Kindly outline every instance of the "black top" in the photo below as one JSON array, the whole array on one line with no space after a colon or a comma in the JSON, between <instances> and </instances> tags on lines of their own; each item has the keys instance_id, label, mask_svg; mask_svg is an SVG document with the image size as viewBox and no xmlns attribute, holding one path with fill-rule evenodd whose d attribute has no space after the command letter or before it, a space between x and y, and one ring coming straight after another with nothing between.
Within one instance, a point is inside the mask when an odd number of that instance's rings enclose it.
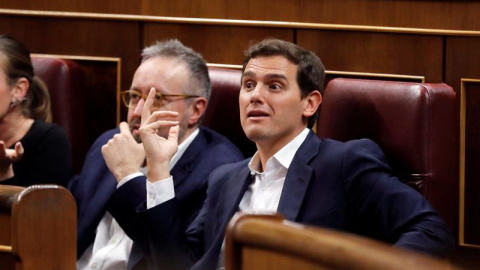
<instances>
[{"instance_id":1,"label":"black top","mask_svg":"<svg viewBox=\"0 0 480 270\"><path fill-rule=\"evenodd\" d=\"M20 160L13 163L13 169L15 176L12 178L4 181L0 181L0 184L23 186L28 186L36 184L56 184L66 186L71 176L72 171L71 166L71 153L69 140L67 134L60 126L50 123L46 123L40 120L35 120L31 127L25 136L20 140L24 148L24 154ZM14 144L11 148L14 149Z\"/></svg>"}]
</instances>

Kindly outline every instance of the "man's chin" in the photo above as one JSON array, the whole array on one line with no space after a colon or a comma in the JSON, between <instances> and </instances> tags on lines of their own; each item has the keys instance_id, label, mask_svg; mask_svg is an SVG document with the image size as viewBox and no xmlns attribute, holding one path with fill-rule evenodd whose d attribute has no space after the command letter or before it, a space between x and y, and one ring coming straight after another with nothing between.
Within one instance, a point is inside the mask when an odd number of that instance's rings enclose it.
<instances>
[{"instance_id":1,"label":"man's chin","mask_svg":"<svg viewBox=\"0 0 480 270\"><path fill-rule=\"evenodd\" d=\"M137 143L141 143L142 142L140 136L138 135L133 135L133 137Z\"/></svg>"},{"instance_id":2,"label":"man's chin","mask_svg":"<svg viewBox=\"0 0 480 270\"><path fill-rule=\"evenodd\" d=\"M134 129L130 131L132 132L131 133L133 137L137 143L141 143L141 137L140 137L138 129Z\"/></svg>"},{"instance_id":3,"label":"man's chin","mask_svg":"<svg viewBox=\"0 0 480 270\"><path fill-rule=\"evenodd\" d=\"M248 139L254 142L256 142L262 140L265 136L265 132L263 130L259 130L251 129L247 131L245 131L245 133Z\"/></svg>"}]
</instances>

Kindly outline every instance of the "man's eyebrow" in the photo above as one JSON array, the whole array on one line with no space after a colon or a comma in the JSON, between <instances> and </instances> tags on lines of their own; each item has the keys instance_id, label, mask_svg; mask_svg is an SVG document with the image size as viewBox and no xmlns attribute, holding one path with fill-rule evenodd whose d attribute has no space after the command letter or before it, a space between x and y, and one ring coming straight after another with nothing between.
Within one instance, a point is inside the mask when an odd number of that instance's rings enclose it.
<instances>
[{"instance_id":1,"label":"man's eyebrow","mask_svg":"<svg viewBox=\"0 0 480 270\"><path fill-rule=\"evenodd\" d=\"M245 71L242 75L242 81L244 77L254 77L256 76L254 72L250 71Z\"/></svg>"},{"instance_id":2,"label":"man's eyebrow","mask_svg":"<svg viewBox=\"0 0 480 270\"><path fill-rule=\"evenodd\" d=\"M280 79L287 80L287 77L283 74L274 73L272 74L267 74L265 77L266 80Z\"/></svg>"},{"instance_id":3,"label":"man's eyebrow","mask_svg":"<svg viewBox=\"0 0 480 270\"><path fill-rule=\"evenodd\" d=\"M270 74L267 74L265 77L266 80L280 79L287 80L287 77L283 74L274 73ZM242 80L245 77L256 77L256 74L254 72L250 71L247 71L242 74Z\"/></svg>"}]
</instances>

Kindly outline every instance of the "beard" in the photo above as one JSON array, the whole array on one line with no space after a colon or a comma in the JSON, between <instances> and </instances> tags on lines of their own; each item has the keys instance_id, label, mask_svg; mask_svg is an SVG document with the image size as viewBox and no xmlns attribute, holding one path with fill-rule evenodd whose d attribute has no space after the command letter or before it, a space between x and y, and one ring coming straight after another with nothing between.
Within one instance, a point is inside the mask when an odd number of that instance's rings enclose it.
<instances>
[{"instance_id":1,"label":"beard","mask_svg":"<svg viewBox=\"0 0 480 270\"><path fill-rule=\"evenodd\" d=\"M179 126L178 142L182 142L187 130L188 124L188 119L184 118L184 119L180 121ZM157 135L166 139L168 139L170 128L171 127L167 127L169 128L157 129Z\"/></svg>"},{"instance_id":2,"label":"beard","mask_svg":"<svg viewBox=\"0 0 480 270\"><path fill-rule=\"evenodd\" d=\"M137 134L138 135L133 134L133 129L134 131L135 125L136 125L141 123L141 119L139 118L134 118L129 124L129 128L131 132L133 137L137 143L141 143L141 139L139 135Z\"/></svg>"}]
</instances>

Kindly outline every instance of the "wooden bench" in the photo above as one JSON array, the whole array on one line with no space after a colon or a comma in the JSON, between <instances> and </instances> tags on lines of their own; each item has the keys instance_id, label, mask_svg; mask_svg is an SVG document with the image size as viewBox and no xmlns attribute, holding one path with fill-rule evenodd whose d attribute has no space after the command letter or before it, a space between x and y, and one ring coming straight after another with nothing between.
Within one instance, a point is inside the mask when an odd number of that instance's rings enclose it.
<instances>
[{"instance_id":1,"label":"wooden bench","mask_svg":"<svg viewBox=\"0 0 480 270\"><path fill-rule=\"evenodd\" d=\"M266 270L300 269L305 270L401 270L409 269L424 270L457 270L461 269L446 261L434 258L407 250L400 249L378 241L360 236L318 227L304 225L285 220L280 216L237 214L232 218L227 229L225 243L225 270L241 270L245 269Z\"/></svg>"},{"instance_id":2,"label":"wooden bench","mask_svg":"<svg viewBox=\"0 0 480 270\"><path fill-rule=\"evenodd\" d=\"M0 185L0 269L7 269L24 270L35 269L62 270L75 269L76 259L76 206L72 195L65 188L55 185L36 185L25 188L16 186Z\"/></svg>"}]
</instances>

